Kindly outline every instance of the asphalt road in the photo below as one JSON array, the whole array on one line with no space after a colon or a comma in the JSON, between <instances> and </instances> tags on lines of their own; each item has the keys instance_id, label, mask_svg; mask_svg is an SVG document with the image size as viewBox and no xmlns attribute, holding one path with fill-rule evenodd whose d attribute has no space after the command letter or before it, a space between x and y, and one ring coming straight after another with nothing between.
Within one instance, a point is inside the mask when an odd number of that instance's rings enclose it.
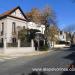
<instances>
[{"instance_id":1,"label":"asphalt road","mask_svg":"<svg viewBox=\"0 0 75 75\"><path fill-rule=\"evenodd\" d=\"M74 67L75 63L75 50L74 52L75 49L73 48L69 49L60 49L47 53L43 55L27 57L23 57L15 59L10 60L8 61L9 60L2 62L0 62L0 75L29 75L29 73L30 73L34 70L38 70L36 71L41 70L37 73L41 73L39 72L43 71L41 75L43 75L44 72L44 75L75 75L74 72L59 71L58 70L56 71L51 71L50 69L54 68L58 69L56 68L69 68L69 65L73 65ZM45 72L44 70L45 68Z\"/></svg>"}]
</instances>

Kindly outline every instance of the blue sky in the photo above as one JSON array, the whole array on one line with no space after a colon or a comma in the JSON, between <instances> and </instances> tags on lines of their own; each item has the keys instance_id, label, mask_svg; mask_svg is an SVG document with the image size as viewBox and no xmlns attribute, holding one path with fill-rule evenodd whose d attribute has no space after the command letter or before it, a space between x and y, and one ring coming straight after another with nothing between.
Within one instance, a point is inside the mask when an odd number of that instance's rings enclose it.
<instances>
[{"instance_id":1,"label":"blue sky","mask_svg":"<svg viewBox=\"0 0 75 75\"><path fill-rule=\"evenodd\" d=\"M41 10L47 5L51 6L56 13L58 24L59 28L62 29L65 27L68 27L68 25L73 24L75 24L75 4L70 1L72 0L0 0L0 13L2 13L13 8L17 6L20 6L24 12L28 12L29 11L33 8L35 7L40 9Z\"/></svg>"}]
</instances>

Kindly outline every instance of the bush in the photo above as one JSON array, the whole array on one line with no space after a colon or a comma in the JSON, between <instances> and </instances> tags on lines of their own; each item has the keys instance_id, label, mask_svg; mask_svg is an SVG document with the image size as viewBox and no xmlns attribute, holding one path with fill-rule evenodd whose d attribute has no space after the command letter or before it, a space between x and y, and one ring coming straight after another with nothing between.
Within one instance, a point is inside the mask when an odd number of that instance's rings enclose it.
<instances>
[{"instance_id":1,"label":"bush","mask_svg":"<svg viewBox=\"0 0 75 75\"><path fill-rule=\"evenodd\" d=\"M31 47L31 41L24 40L22 41L21 41L20 45L21 43L21 47Z\"/></svg>"},{"instance_id":2,"label":"bush","mask_svg":"<svg viewBox=\"0 0 75 75\"><path fill-rule=\"evenodd\" d=\"M49 48L48 45L44 45L40 47L39 50L42 51L48 51Z\"/></svg>"}]
</instances>

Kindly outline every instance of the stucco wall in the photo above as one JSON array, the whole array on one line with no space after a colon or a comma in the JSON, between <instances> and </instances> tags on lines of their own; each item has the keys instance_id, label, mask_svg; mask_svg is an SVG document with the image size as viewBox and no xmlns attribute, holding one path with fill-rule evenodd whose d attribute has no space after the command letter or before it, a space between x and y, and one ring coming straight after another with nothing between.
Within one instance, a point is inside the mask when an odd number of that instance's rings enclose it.
<instances>
[{"instance_id":1,"label":"stucco wall","mask_svg":"<svg viewBox=\"0 0 75 75\"><path fill-rule=\"evenodd\" d=\"M2 19L0 20L0 34L2 30L2 23L4 23L4 29L6 29L7 26L7 19L5 18L5 19ZM4 31L5 31L5 30Z\"/></svg>"},{"instance_id":2,"label":"stucco wall","mask_svg":"<svg viewBox=\"0 0 75 75\"><path fill-rule=\"evenodd\" d=\"M19 9L18 9L12 13L11 16L15 16L21 18L25 19L24 18L24 17Z\"/></svg>"},{"instance_id":3,"label":"stucco wall","mask_svg":"<svg viewBox=\"0 0 75 75\"><path fill-rule=\"evenodd\" d=\"M27 26L28 26L29 29L35 29L40 30L43 35L45 30L45 25L39 24L37 24L33 22L28 22Z\"/></svg>"},{"instance_id":4,"label":"stucco wall","mask_svg":"<svg viewBox=\"0 0 75 75\"><path fill-rule=\"evenodd\" d=\"M61 44L63 45L57 44L53 46L55 47L53 48L62 48L66 46L67 45Z\"/></svg>"},{"instance_id":5,"label":"stucco wall","mask_svg":"<svg viewBox=\"0 0 75 75\"><path fill-rule=\"evenodd\" d=\"M33 47L19 47L21 48L15 47L14 48L12 47L10 48L6 48L4 51L4 53L8 54L12 54L21 53L25 53L34 52L35 50L35 48Z\"/></svg>"},{"instance_id":6,"label":"stucco wall","mask_svg":"<svg viewBox=\"0 0 75 75\"><path fill-rule=\"evenodd\" d=\"M14 18L10 17L7 17L7 18L0 20L0 33L2 30L1 25L3 21L4 23L4 36L2 37L6 38L6 42L9 43L13 42L12 41L12 36L13 38L12 31L12 22L15 22L16 24L16 32L17 30L18 25L19 26L23 28L24 25L26 27L24 28L35 29L40 30L42 34L44 34L45 28L45 26L43 25L39 25L32 22L28 22Z\"/></svg>"},{"instance_id":7,"label":"stucco wall","mask_svg":"<svg viewBox=\"0 0 75 75\"><path fill-rule=\"evenodd\" d=\"M12 34L12 22L15 22L16 24L16 32L17 30L18 25L19 26L23 28L23 26L28 27L25 25L27 25L25 21L19 20L14 18L8 17L7 18L7 24L6 33L7 43L11 43L12 42L11 38L13 37Z\"/></svg>"}]
</instances>

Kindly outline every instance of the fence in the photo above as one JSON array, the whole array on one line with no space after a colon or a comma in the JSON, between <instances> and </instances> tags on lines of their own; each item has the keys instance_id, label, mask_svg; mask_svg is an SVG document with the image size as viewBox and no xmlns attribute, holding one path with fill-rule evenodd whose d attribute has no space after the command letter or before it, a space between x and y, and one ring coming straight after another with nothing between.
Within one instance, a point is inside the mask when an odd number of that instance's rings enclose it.
<instances>
[{"instance_id":1,"label":"fence","mask_svg":"<svg viewBox=\"0 0 75 75\"><path fill-rule=\"evenodd\" d=\"M31 42L31 47L20 47L20 42L19 40L18 47L6 47L6 42L4 43L4 47L2 48L0 48L1 53L5 53L8 54L13 53L11 54L16 53L21 53L34 52L35 51L34 44L33 39Z\"/></svg>"}]
</instances>

